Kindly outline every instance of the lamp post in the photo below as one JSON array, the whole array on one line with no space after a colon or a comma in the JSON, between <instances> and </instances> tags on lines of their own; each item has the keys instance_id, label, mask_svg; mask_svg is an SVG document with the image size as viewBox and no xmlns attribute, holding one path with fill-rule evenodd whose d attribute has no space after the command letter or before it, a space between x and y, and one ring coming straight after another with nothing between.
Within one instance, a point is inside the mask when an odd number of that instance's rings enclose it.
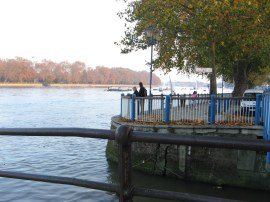
<instances>
[{"instance_id":1,"label":"lamp post","mask_svg":"<svg viewBox=\"0 0 270 202\"><path fill-rule=\"evenodd\" d=\"M224 82L223 78L223 74L222 76L222 96L223 98L223 93L224 83L223 82Z\"/></svg>"},{"instance_id":2,"label":"lamp post","mask_svg":"<svg viewBox=\"0 0 270 202\"><path fill-rule=\"evenodd\" d=\"M153 47L157 42L157 33L156 29L151 26L147 28L146 27L145 31L148 42L148 44L151 48L150 65L150 87L149 94L151 97L152 93L152 80L153 64L152 65L153 57Z\"/></svg>"}]
</instances>

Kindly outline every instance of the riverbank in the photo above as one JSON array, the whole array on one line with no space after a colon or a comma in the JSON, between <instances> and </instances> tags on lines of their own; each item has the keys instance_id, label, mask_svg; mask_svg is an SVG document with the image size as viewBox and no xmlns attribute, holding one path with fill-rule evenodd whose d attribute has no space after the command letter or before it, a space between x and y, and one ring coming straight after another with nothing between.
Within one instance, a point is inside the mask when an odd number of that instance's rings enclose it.
<instances>
[{"instance_id":1,"label":"riverbank","mask_svg":"<svg viewBox=\"0 0 270 202\"><path fill-rule=\"evenodd\" d=\"M132 87L136 85L118 84L50 84L47 86L45 86L41 83L0 83L0 88L31 88L48 87L53 87L70 88L100 88L117 87Z\"/></svg>"},{"instance_id":2,"label":"riverbank","mask_svg":"<svg viewBox=\"0 0 270 202\"><path fill-rule=\"evenodd\" d=\"M31 88L38 87L42 87L44 86L40 83L0 83L0 88Z\"/></svg>"},{"instance_id":3,"label":"riverbank","mask_svg":"<svg viewBox=\"0 0 270 202\"><path fill-rule=\"evenodd\" d=\"M180 146L166 144L154 143L132 142L132 162L135 166L134 169L148 174L192 181L201 182L218 186L229 186L246 188L269 191L270 187L269 183L270 179L270 168L266 161L266 152L247 151L234 149L228 149L179 145ZM176 135L208 136L236 138L253 140L260 139L263 132L263 126L232 126L207 126L161 125L150 125L130 123L130 125L134 131L162 133L172 133ZM109 140L107 144L106 153L107 159L113 162L118 162L118 148L115 140ZM111 128L115 129L120 126L127 123L121 121L120 116L116 116L111 118Z\"/></svg>"}]
</instances>

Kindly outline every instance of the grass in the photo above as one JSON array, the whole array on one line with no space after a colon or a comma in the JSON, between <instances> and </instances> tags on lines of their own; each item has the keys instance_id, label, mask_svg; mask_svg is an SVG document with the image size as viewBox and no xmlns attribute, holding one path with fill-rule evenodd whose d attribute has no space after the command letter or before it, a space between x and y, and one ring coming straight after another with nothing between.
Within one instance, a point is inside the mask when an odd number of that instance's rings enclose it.
<instances>
[{"instance_id":1,"label":"grass","mask_svg":"<svg viewBox=\"0 0 270 202\"><path fill-rule=\"evenodd\" d=\"M26 88L30 87L28 88L38 87L42 87L42 84L40 83L0 83L0 89L1 87L4 88Z\"/></svg>"}]
</instances>

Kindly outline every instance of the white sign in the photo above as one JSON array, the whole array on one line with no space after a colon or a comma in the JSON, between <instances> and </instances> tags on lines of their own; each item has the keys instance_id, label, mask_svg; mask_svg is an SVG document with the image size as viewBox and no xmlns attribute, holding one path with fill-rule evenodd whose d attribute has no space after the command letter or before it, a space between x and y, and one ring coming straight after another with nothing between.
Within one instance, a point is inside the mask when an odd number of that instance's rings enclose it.
<instances>
[{"instance_id":1,"label":"white sign","mask_svg":"<svg viewBox=\"0 0 270 202\"><path fill-rule=\"evenodd\" d=\"M196 73L212 73L212 68L196 67L195 70Z\"/></svg>"}]
</instances>

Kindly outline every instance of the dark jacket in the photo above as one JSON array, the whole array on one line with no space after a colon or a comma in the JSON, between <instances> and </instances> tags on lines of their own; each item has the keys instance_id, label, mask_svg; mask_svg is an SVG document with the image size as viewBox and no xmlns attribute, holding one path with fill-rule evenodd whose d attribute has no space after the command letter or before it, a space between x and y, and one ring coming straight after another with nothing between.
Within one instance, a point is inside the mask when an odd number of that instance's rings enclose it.
<instances>
[{"instance_id":1,"label":"dark jacket","mask_svg":"<svg viewBox=\"0 0 270 202\"><path fill-rule=\"evenodd\" d=\"M138 90L136 90L132 93L136 95L137 98L139 96L139 94Z\"/></svg>"},{"instance_id":2,"label":"dark jacket","mask_svg":"<svg viewBox=\"0 0 270 202\"><path fill-rule=\"evenodd\" d=\"M141 86L138 94L138 97L145 97L146 95L145 94L146 90L145 87L142 86L142 88Z\"/></svg>"}]
</instances>

